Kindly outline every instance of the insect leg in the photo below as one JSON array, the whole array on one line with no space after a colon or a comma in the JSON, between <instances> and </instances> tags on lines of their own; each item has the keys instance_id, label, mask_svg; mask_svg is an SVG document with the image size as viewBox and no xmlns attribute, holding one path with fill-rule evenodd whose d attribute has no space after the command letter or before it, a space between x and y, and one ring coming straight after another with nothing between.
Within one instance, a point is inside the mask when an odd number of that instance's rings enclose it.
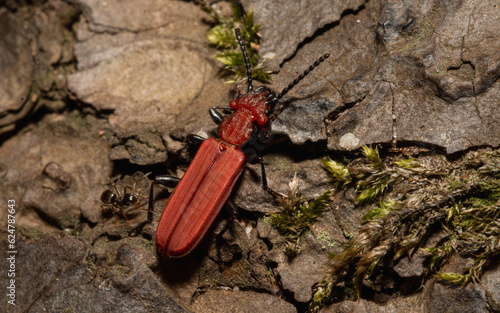
<instances>
[{"instance_id":1,"label":"insect leg","mask_svg":"<svg viewBox=\"0 0 500 313\"><path fill-rule=\"evenodd\" d=\"M218 125L221 123L224 117L222 114L217 111L217 109L231 110L231 108L227 106L217 106L209 109L209 113L213 121Z\"/></svg>"},{"instance_id":2,"label":"insect leg","mask_svg":"<svg viewBox=\"0 0 500 313\"><path fill-rule=\"evenodd\" d=\"M170 188L175 188L178 184L180 182L180 178L171 176L163 175L161 176L156 176L152 183L151 182L150 190L148 208L148 221L152 223L153 217L153 206L154 190L154 186L157 184Z\"/></svg>"},{"instance_id":3,"label":"insect leg","mask_svg":"<svg viewBox=\"0 0 500 313\"><path fill-rule=\"evenodd\" d=\"M262 177L263 189L269 193L275 198L277 198L282 199L286 197L282 194L275 191L269 187L268 186L267 177L266 175L264 163L262 157L259 156L257 159L257 163L258 161L261 165L262 174L261 175Z\"/></svg>"},{"instance_id":4,"label":"insect leg","mask_svg":"<svg viewBox=\"0 0 500 313\"><path fill-rule=\"evenodd\" d=\"M153 203L154 193L154 186L158 184L164 186L164 187L175 188L178 184L180 182L180 178L175 177L171 176L164 175L158 176L154 178L154 179L151 183L149 196L148 203L148 213L147 220L141 223L131 231L130 230L129 235L136 234L140 233L145 225L151 223L153 219L153 215L154 207Z\"/></svg>"},{"instance_id":5,"label":"insect leg","mask_svg":"<svg viewBox=\"0 0 500 313\"><path fill-rule=\"evenodd\" d=\"M219 269L222 270L222 266L223 260L221 248L224 241L223 236L229 229L235 219L236 219L238 210L235 204L230 200L229 200L225 203L224 208L225 210L227 215L230 215L229 216L226 223L222 229L223 230L219 231L215 237L217 246L217 257L218 261L217 262L219 266Z\"/></svg>"},{"instance_id":6,"label":"insect leg","mask_svg":"<svg viewBox=\"0 0 500 313\"><path fill-rule=\"evenodd\" d=\"M224 227L217 235L217 237L221 237L222 239L222 236L228 229L231 223L235 220L237 216L238 210L235 204L230 200L228 200L224 206L225 209L227 214L229 215L229 218L226 225Z\"/></svg>"}]
</instances>

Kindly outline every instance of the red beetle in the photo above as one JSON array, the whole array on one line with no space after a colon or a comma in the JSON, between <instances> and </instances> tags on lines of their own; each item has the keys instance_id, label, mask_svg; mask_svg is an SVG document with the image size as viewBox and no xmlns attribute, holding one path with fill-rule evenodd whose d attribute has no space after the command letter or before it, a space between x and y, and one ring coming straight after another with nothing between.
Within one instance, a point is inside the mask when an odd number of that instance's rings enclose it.
<instances>
[{"instance_id":1,"label":"red beetle","mask_svg":"<svg viewBox=\"0 0 500 313\"><path fill-rule=\"evenodd\" d=\"M192 251L204 236L228 198L244 167L246 162L261 163L262 169L263 188L276 197L278 193L268 188L262 158L257 155L263 145L258 142L260 138L269 139L270 122L276 118L284 108L284 104L277 107L274 106L281 98L313 69L330 56L326 54L320 58L281 92L277 95L265 86L253 90L250 61L238 28L235 32L242 51L247 69L248 83L248 93L232 101L229 107L212 107L209 112L215 122L219 125L218 129L219 139L210 138L205 140L197 136L190 136L191 140L203 141L195 157L181 180L170 176L157 176L150 187L148 222L152 222L153 196L153 190L154 184L159 184L169 187L176 187L158 223L156 238L157 249L163 255L170 257L181 257ZM231 115L223 117L216 109L229 109L233 111Z\"/></svg>"}]
</instances>

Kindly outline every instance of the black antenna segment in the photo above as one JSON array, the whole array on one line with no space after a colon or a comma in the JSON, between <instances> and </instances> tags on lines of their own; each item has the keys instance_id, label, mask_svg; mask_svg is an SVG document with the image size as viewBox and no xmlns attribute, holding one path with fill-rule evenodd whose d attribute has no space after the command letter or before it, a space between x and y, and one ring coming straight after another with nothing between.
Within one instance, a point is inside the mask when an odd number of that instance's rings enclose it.
<instances>
[{"instance_id":1,"label":"black antenna segment","mask_svg":"<svg viewBox=\"0 0 500 313\"><path fill-rule=\"evenodd\" d=\"M237 39L244 58L245 63L247 72L248 82L248 92L252 91L253 90L252 79L252 73L251 66L247 51L242 38L241 33L239 28L235 28L235 34Z\"/></svg>"},{"instance_id":2,"label":"black antenna segment","mask_svg":"<svg viewBox=\"0 0 500 313\"><path fill-rule=\"evenodd\" d=\"M294 87L306 76L315 68L321 63L327 59L330 55L330 53L327 53L314 62L312 65L301 74L291 83L281 91L281 93L274 97L270 99L269 100L270 103L279 101L282 97L286 94ZM285 104L282 104L275 110L274 111L270 117L271 120L273 120L281 113L285 106Z\"/></svg>"},{"instance_id":3,"label":"black antenna segment","mask_svg":"<svg viewBox=\"0 0 500 313\"><path fill-rule=\"evenodd\" d=\"M278 101L296 85L306 76L316 67L330 56L330 54L329 53L324 55L317 60L306 70L300 75L291 83L285 88L282 91L279 95L277 95L275 99L272 100L277 101Z\"/></svg>"}]
</instances>

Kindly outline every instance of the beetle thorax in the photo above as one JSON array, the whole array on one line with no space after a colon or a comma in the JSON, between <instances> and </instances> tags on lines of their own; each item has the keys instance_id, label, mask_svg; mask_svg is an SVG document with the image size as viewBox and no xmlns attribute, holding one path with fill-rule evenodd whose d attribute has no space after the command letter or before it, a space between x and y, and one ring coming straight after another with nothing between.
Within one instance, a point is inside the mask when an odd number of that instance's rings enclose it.
<instances>
[{"instance_id":1,"label":"beetle thorax","mask_svg":"<svg viewBox=\"0 0 500 313\"><path fill-rule=\"evenodd\" d=\"M261 90L252 92L231 101L230 106L234 111L231 115L226 117L219 126L218 130L220 139L229 144L236 145L241 145L250 139L254 131L254 127L263 127L268 121L268 117L265 113L270 110L267 99L267 92Z\"/></svg>"}]
</instances>

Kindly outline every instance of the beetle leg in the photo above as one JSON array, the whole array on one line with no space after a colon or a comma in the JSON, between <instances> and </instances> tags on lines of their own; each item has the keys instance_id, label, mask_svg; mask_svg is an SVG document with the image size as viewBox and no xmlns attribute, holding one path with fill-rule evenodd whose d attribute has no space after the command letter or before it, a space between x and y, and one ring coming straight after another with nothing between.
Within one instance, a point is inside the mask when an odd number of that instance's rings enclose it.
<instances>
[{"instance_id":1,"label":"beetle leg","mask_svg":"<svg viewBox=\"0 0 500 313\"><path fill-rule=\"evenodd\" d=\"M187 146L188 150L190 156L194 157L202 143L206 138L203 137L198 135L192 134L188 134L186 137Z\"/></svg>"},{"instance_id":2,"label":"beetle leg","mask_svg":"<svg viewBox=\"0 0 500 313\"><path fill-rule=\"evenodd\" d=\"M157 184L170 188L175 188L178 184L180 182L180 178L171 176L163 175L161 176L156 176L154 180L152 181L150 189L148 208L148 221L152 223L153 217L153 207L154 189L154 185Z\"/></svg>"},{"instance_id":3,"label":"beetle leg","mask_svg":"<svg viewBox=\"0 0 500 313\"><path fill-rule=\"evenodd\" d=\"M218 125L222 122L223 118L224 118L222 114L217 111L217 109L229 110L233 111L232 110L230 107L226 106L217 106L209 109L209 113L213 121Z\"/></svg>"},{"instance_id":4,"label":"beetle leg","mask_svg":"<svg viewBox=\"0 0 500 313\"><path fill-rule=\"evenodd\" d=\"M227 215L230 215L229 216L226 223L222 229L222 230L217 233L215 237L217 248L217 255L218 261L215 261L219 264L219 268L222 272L222 263L224 263L221 251L221 248L224 241L223 236L229 229L233 222L237 217L238 210L235 204L230 200L229 200L225 203L224 208L225 210Z\"/></svg>"},{"instance_id":5,"label":"beetle leg","mask_svg":"<svg viewBox=\"0 0 500 313\"><path fill-rule=\"evenodd\" d=\"M186 138L189 148L194 147L195 147L197 151L198 149L201 144L206 138L203 137L198 135L192 134L188 134Z\"/></svg>"},{"instance_id":6,"label":"beetle leg","mask_svg":"<svg viewBox=\"0 0 500 313\"><path fill-rule=\"evenodd\" d=\"M129 236L140 233L143 227L147 224L151 223L153 219L153 215L154 207L153 203L154 193L154 186L157 184L170 188L175 188L178 184L180 182L180 178L165 175L161 175L155 177L151 183L149 196L148 203L148 213L147 220L141 223L131 231L129 232Z\"/></svg>"},{"instance_id":7,"label":"beetle leg","mask_svg":"<svg viewBox=\"0 0 500 313\"><path fill-rule=\"evenodd\" d=\"M269 187L268 186L267 178L264 165L263 158L259 156L257 159L257 163L258 161L261 165L262 172L261 176L262 176L263 189L269 193L276 199L282 199L286 198L286 196L282 194L275 191Z\"/></svg>"},{"instance_id":8,"label":"beetle leg","mask_svg":"<svg viewBox=\"0 0 500 313\"><path fill-rule=\"evenodd\" d=\"M209 113L213 121L218 125L222 122L223 118L222 114L221 114L217 111L215 107L213 107L209 109Z\"/></svg>"},{"instance_id":9,"label":"beetle leg","mask_svg":"<svg viewBox=\"0 0 500 313\"><path fill-rule=\"evenodd\" d=\"M228 200L224 206L226 212L229 216L228 220L226 224L220 232L216 235L216 239L218 240L222 239L222 237L224 234L229 228L232 222L236 219L238 210L235 204L230 200Z\"/></svg>"},{"instance_id":10,"label":"beetle leg","mask_svg":"<svg viewBox=\"0 0 500 313\"><path fill-rule=\"evenodd\" d=\"M228 213L229 217L227 224L224 227L216 236L222 238L222 236L228 229L230 225L236 218L238 214L238 210L235 204L230 200L228 200L224 206L227 215Z\"/></svg>"}]
</instances>

